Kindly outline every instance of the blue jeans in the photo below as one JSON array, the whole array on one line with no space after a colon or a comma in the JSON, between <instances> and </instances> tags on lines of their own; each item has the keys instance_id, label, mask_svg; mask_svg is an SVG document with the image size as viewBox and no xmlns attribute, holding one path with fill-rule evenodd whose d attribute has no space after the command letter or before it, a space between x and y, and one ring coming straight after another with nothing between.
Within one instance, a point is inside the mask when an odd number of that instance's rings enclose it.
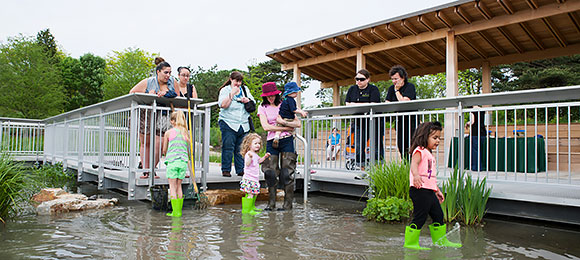
<instances>
[{"instance_id":1,"label":"blue jeans","mask_svg":"<svg viewBox=\"0 0 580 260\"><path fill-rule=\"evenodd\" d=\"M244 159L240 152L240 146L246 134L241 126L236 132L231 128L224 121L220 120L218 123L221 131L222 137L222 141L221 168L222 172L226 171L231 172L232 157L233 155L235 168L237 174L243 173L244 169Z\"/></svg>"},{"instance_id":2,"label":"blue jeans","mask_svg":"<svg viewBox=\"0 0 580 260\"><path fill-rule=\"evenodd\" d=\"M294 141L294 137L288 137L279 140L279 144L277 149L274 149L272 145L273 141L274 140L271 140L267 141L266 148L266 152L270 153L272 155L278 155L285 152L293 153L295 152Z\"/></svg>"},{"instance_id":3,"label":"blue jeans","mask_svg":"<svg viewBox=\"0 0 580 260\"><path fill-rule=\"evenodd\" d=\"M483 150L486 140L486 136L473 136L473 135L469 138L471 138L471 170L474 171L482 170L486 170L485 163L484 159L485 160L487 158L480 158L483 156L479 156L479 151ZM478 159L480 163L478 168ZM480 144L481 145L481 149L479 148Z\"/></svg>"}]
</instances>

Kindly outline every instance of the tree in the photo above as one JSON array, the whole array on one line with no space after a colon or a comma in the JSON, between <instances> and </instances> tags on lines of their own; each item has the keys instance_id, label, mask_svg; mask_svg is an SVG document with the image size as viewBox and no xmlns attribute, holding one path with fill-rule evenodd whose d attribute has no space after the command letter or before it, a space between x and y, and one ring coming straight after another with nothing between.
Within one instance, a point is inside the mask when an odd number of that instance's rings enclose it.
<instances>
[{"instance_id":1,"label":"tree","mask_svg":"<svg viewBox=\"0 0 580 260\"><path fill-rule=\"evenodd\" d=\"M103 86L105 100L128 94L131 88L143 79L147 78L154 67L154 57L159 54L151 54L138 48L128 48L122 51L114 51L113 54L106 59L106 74Z\"/></svg>"},{"instance_id":2,"label":"tree","mask_svg":"<svg viewBox=\"0 0 580 260\"><path fill-rule=\"evenodd\" d=\"M65 96L64 107L66 111L97 103L103 100L103 90L102 86L105 78L105 69L106 63L104 59L89 53L80 57L80 59L75 59L71 57L66 57L61 60L61 72L63 85L65 89Z\"/></svg>"},{"instance_id":3,"label":"tree","mask_svg":"<svg viewBox=\"0 0 580 260\"><path fill-rule=\"evenodd\" d=\"M203 99L204 103L215 102L218 100L219 93L219 89L222 85L228 78L232 70L217 70L217 65L215 65L208 69L200 67L192 71L190 81L190 83L194 84L198 93L199 98ZM211 120L213 126L217 126L219 107L214 105L211 112L212 113Z\"/></svg>"},{"instance_id":4,"label":"tree","mask_svg":"<svg viewBox=\"0 0 580 260\"><path fill-rule=\"evenodd\" d=\"M47 28L47 29L41 31L37 33L36 40L39 45L42 46L43 50L45 51L51 62L53 64L59 63L61 58L64 56L59 50L55 38L50 31L51 30Z\"/></svg>"},{"instance_id":5,"label":"tree","mask_svg":"<svg viewBox=\"0 0 580 260\"><path fill-rule=\"evenodd\" d=\"M3 116L33 118L43 118L61 113L63 109L62 102L64 96L61 84L58 65L54 63L45 49L32 38L21 36L9 38L6 44L0 44L0 93L0 114Z\"/></svg>"}]
</instances>

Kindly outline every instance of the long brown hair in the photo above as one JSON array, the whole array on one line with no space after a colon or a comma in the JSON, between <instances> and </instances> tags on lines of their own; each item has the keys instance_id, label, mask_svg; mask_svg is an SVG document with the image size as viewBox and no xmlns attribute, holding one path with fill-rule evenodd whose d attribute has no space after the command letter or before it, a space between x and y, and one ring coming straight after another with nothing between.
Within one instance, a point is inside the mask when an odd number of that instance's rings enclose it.
<instances>
[{"instance_id":1,"label":"long brown hair","mask_svg":"<svg viewBox=\"0 0 580 260\"><path fill-rule=\"evenodd\" d=\"M243 74L237 71L232 71L229 77L223 84L219 89L218 91L219 91L226 86L231 85L231 80L234 79L240 81L244 80L243 79Z\"/></svg>"},{"instance_id":2,"label":"long brown hair","mask_svg":"<svg viewBox=\"0 0 580 260\"><path fill-rule=\"evenodd\" d=\"M259 134L255 133L248 133L244 138L240 147L240 153L242 156L246 156L245 155L250 149L252 141L257 138L258 139L259 139L261 143L261 137Z\"/></svg>"},{"instance_id":3,"label":"long brown hair","mask_svg":"<svg viewBox=\"0 0 580 260\"><path fill-rule=\"evenodd\" d=\"M409 154L412 154L414 150L418 147L423 147L428 149L428 140L431 133L435 131L441 131L442 129L441 123L437 121L432 121L434 122L426 122L419 125L413 136L411 146L409 150Z\"/></svg>"}]
</instances>

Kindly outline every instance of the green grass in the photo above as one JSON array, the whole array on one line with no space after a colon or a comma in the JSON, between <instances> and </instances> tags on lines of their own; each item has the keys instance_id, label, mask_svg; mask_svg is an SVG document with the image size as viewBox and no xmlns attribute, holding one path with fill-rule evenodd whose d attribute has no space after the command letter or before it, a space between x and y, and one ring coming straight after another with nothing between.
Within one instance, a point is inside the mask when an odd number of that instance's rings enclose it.
<instances>
[{"instance_id":1,"label":"green grass","mask_svg":"<svg viewBox=\"0 0 580 260\"><path fill-rule=\"evenodd\" d=\"M0 221L4 222L5 219L18 213L18 202L25 199L24 193L22 192L27 186L26 168L21 163L13 162L8 154L2 153L0 156Z\"/></svg>"},{"instance_id":2,"label":"green grass","mask_svg":"<svg viewBox=\"0 0 580 260\"><path fill-rule=\"evenodd\" d=\"M369 188L368 192L371 192L374 197L385 199L388 197L394 197L406 200L409 200L409 176L410 166L405 160L403 163L397 162L393 162L378 164L370 168L368 172Z\"/></svg>"},{"instance_id":3,"label":"green grass","mask_svg":"<svg viewBox=\"0 0 580 260\"><path fill-rule=\"evenodd\" d=\"M441 190L445 195L445 201L441 204L444 214L444 218L445 222L460 221L467 225L474 225L481 222L486 212L486 206L491 190L486 184L486 178L479 180L475 180L468 174L455 168L449 179L444 183Z\"/></svg>"}]
</instances>

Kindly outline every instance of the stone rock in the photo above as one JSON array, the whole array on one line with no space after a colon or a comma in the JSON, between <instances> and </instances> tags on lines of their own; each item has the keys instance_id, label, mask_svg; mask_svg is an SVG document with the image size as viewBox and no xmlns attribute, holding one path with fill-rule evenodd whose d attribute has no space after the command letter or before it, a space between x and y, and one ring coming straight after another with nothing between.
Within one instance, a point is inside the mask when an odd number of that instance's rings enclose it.
<instances>
[{"instance_id":1,"label":"stone rock","mask_svg":"<svg viewBox=\"0 0 580 260\"><path fill-rule=\"evenodd\" d=\"M116 205L119 200L115 198L111 199L105 199L87 200L86 196L82 194L71 194L67 193L61 189L43 189L41 192L33 196L33 200L37 202L41 202L36 209L38 215L49 215L73 211L82 211L90 209L100 209ZM47 200L50 198L55 198L51 200Z\"/></svg>"},{"instance_id":2,"label":"stone rock","mask_svg":"<svg viewBox=\"0 0 580 260\"><path fill-rule=\"evenodd\" d=\"M245 193L239 190L225 189L216 189L214 190L209 190L203 193L208 197L210 205L237 204L241 204L241 198L245 196ZM264 188L261 188L257 200L268 201L268 190ZM277 200L283 200L284 194L284 190L277 190Z\"/></svg>"}]
</instances>

